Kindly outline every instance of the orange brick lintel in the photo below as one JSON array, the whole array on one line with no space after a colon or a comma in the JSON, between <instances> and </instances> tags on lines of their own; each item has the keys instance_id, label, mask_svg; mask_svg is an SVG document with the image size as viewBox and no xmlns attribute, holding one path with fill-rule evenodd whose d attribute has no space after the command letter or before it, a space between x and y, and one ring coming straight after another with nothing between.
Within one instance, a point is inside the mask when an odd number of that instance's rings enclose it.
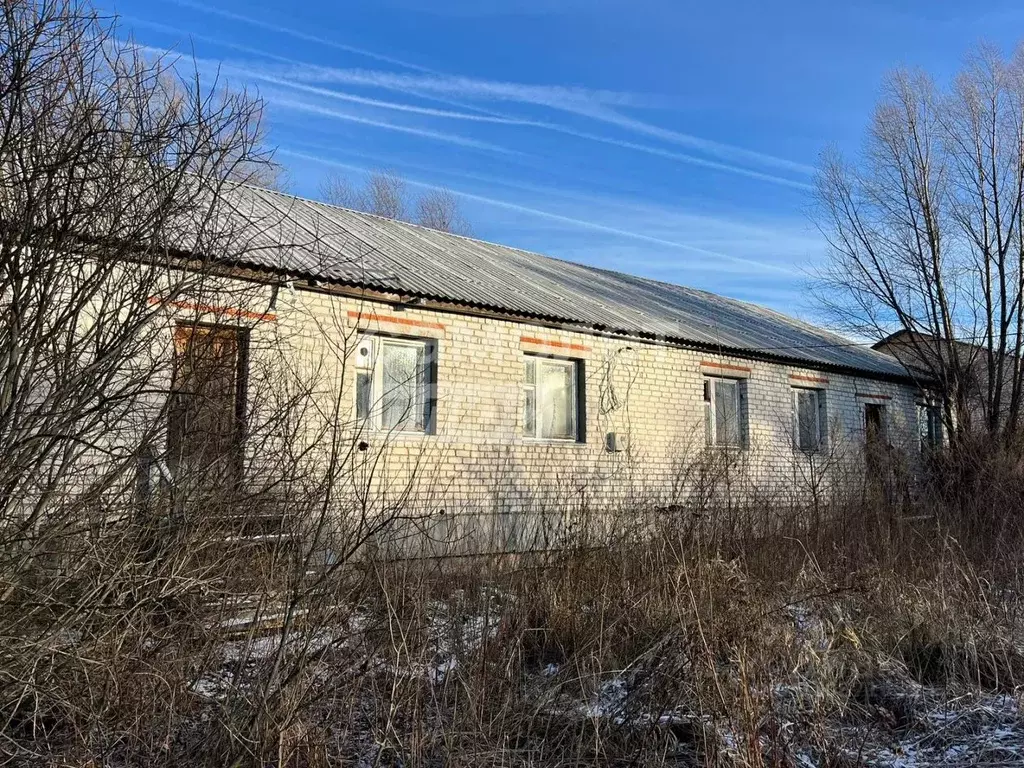
<instances>
[{"instance_id":1,"label":"orange brick lintel","mask_svg":"<svg viewBox=\"0 0 1024 768\"><path fill-rule=\"evenodd\" d=\"M827 385L829 382L828 378L806 375L790 374L789 378L791 382L808 383Z\"/></svg>"},{"instance_id":2,"label":"orange brick lintel","mask_svg":"<svg viewBox=\"0 0 1024 768\"><path fill-rule=\"evenodd\" d=\"M700 365L703 367L726 370L740 372L749 374L752 370L750 367L709 361L701 361Z\"/></svg>"},{"instance_id":3,"label":"orange brick lintel","mask_svg":"<svg viewBox=\"0 0 1024 768\"><path fill-rule=\"evenodd\" d=\"M860 398L871 399L891 400L891 396L883 394L861 393L856 393L856 397Z\"/></svg>"},{"instance_id":4,"label":"orange brick lintel","mask_svg":"<svg viewBox=\"0 0 1024 768\"><path fill-rule=\"evenodd\" d=\"M402 317L380 315L374 312L361 312L350 309L347 313L348 317L357 321L361 321L396 324L411 327L426 328L443 331L445 330L445 326L441 323Z\"/></svg>"},{"instance_id":5,"label":"orange brick lintel","mask_svg":"<svg viewBox=\"0 0 1024 768\"><path fill-rule=\"evenodd\" d=\"M524 344L530 344L581 352L589 352L591 348L584 345L553 340L544 340L539 338L526 336L521 336L520 341Z\"/></svg>"},{"instance_id":6,"label":"orange brick lintel","mask_svg":"<svg viewBox=\"0 0 1024 768\"><path fill-rule=\"evenodd\" d=\"M148 300L151 305L163 305L181 309L204 313L262 321L276 321L278 316L274 313L261 313L234 307L228 307L185 301L164 299L158 296L151 296Z\"/></svg>"}]
</instances>

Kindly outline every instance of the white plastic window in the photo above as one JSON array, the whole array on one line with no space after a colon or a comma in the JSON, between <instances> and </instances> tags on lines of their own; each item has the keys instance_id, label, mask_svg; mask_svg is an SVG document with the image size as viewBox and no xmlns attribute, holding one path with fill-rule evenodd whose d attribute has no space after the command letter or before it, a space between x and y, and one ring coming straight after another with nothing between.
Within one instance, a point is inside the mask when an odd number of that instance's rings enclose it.
<instances>
[{"instance_id":1,"label":"white plastic window","mask_svg":"<svg viewBox=\"0 0 1024 768\"><path fill-rule=\"evenodd\" d=\"M434 379L433 375L434 345L432 341L365 335L358 339L356 350L356 376L355 409L357 419L365 420L376 429L400 432L431 432L432 428Z\"/></svg>"},{"instance_id":2,"label":"white plastic window","mask_svg":"<svg viewBox=\"0 0 1024 768\"><path fill-rule=\"evenodd\" d=\"M526 437L539 439L562 440L576 440L578 436L577 367L576 361L526 355L524 359L523 416L523 432Z\"/></svg>"},{"instance_id":3,"label":"white plastic window","mask_svg":"<svg viewBox=\"0 0 1024 768\"><path fill-rule=\"evenodd\" d=\"M707 377L704 382L705 432L708 445L737 448L742 447L745 430L743 422L744 415L742 405L743 395L743 382L734 379Z\"/></svg>"}]
</instances>

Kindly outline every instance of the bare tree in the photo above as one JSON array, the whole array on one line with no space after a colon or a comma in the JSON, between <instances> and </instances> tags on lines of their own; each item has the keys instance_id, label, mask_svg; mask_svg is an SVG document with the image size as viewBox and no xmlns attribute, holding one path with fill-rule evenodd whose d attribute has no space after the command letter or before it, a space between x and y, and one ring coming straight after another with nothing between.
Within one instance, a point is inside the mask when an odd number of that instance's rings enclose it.
<instances>
[{"instance_id":1,"label":"bare tree","mask_svg":"<svg viewBox=\"0 0 1024 768\"><path fill-rule=\"evenodd\" d=\"M385 170L372 174L368 179L363 193L365 210L383 217L398 220L405 220L407 215L407 206L406 199L408 194L406 182L394 172Z\"/></svg>"},{"instance_id":2,"label":"bare tree","mask_svg":"<svg viewBox=\"0 0 1024 768\"><path fill-rule=\"evenodd\" d=\"M458 198L448 189L435 189L421 196L417 202L417 222L422 225L436 230L458 234L469 234L470 228L462 213Z\"/></svg>"},{"instance_id":3,"label":"bare tree","mask_svg":"<svg viewBox=\"0 0 1024 768\"><path fill-rule=\"evenodd\" d=\"M236 455L199 467L204 448L238 435L241 412L227 408L240 341L248 330L236 322L231 338L199 323L200 313L172 315L181 308L207 306L226 283L222 275L247 252L252 228L229 210L225 193L261 175L270 161L260 142L261 101L176 74L174 66L119 43L116 31L78 0L9 0L0 5L0 351L0 626L5 648L0 665L0 731L36 733L43 719L101 749L106 736L78 728L84 721L100 722L114 711L103 700L122 683L142 686L140 654L125 651L137 639L154 665L167 645L150 633L201 600L203 590L224 574L203 564L215 539L207 534L220 501L207 491L194 505L185 498L192 486L178 469L190 464L206 476L230 476ZM168 432L197 437L186 456L168 446ZM230 298L243 306L261 293L244 286ZM200 419L189 406L201 398L215 405ZM154 711L169 703L153 690L144 695ZM177 643L190 637L180 622ZM196 613L192 628L205 626Z\"/></svg>"},{"instance_id":4,"label":"bare tree","mask_svg":"<svg viewBox=\"0 0 1024 768\"><path fill-rule=\"evenodd\" d=\"M459 234L470 234L470 227L462 213L458 197L448 189L434 189L411 201L407 182L392 170L381 170L369 174L363 187L357 187L346 177L339 175L330 175L323 180L320 186L321 197L330 204L365 212L395 220L408 221L436 230Z\"/></svg>"},{"instance_id":5,"label":"bare tree","mask_svg":"<svg viewBox=\"0 0 1024 768\"><path fill-rule=\"evenodd\" d=\"M219 262L235 256L241 241L218 210L222 190L232 177L251 175L266 159L258 143L261 104L249 97L178 82L172 89L163 64L146 62L132 49L121 47L90 11L70 0L5 2L0 80L0 288L0 437L5 453L0 472L0 515L18 505L26 515L21 525L31 526L51 503L80 457L101 452L114 464L134 457L129 440L124 454L100 436L118 424L127 424L152 385L155 321L164 303L202 294L205 277ZM189 272L171 272L177 251L184 247L203 255Z\"/></svg>"},{"instance_id":6,"label":"bare tree","mask_svg":"<svg viewBox=\"0 0 1024 768\"><path fill-rule=\"evenodd\" d=\"M356 189L348 178L340 174L330 174L321 181L319 189L320 197L325 201L333 205L354 210L362 210L363 204L360 191Z\"/></svg>"},{"instance_id":7,"label":"bare tree","mask_svg":"<svg viewBox=\"0 0 1024 768\"><path fill-rule=\"evenodd\" d=\"M990 48L981 48L947 88L941 88L924 73L899 70L890 76L873 118L863 154L851 163L832 151L824 156L819 177L820 224L830 246L830 261L822 276L824 304L849 330L878 340L897 330L905 329L903 358L944 398L946 428L954 435L980 430L993 437L1010 439L1018 432L1024 395L1022 366L1024 269L1024 53L1020 48L1007 60Z\"/></svg>"},{"instance_id":8,"label":"bare tree","mask_svg":"<svg viewBox=\"0 0 1024 768\"><path fill-rule=\"evenodd\" d=\"M0 753L22 762L56 753L167 755L176 732L197 713L196 686L227 669L232 680L221 710L203 721L203 750L217 764L266 763L312 699L309 665L340 640L365 578L345 567L368 540L386 535L418 477L417 466L393 483L377 477L387 440L360 449L362 423L354 418L344 374L355 329L346 310L308 312L307 287L263 273L256 281L238 267L270 249L298 247L317 252L316 234L283 235L281 215L254 215L245 182L263 182L271 161L261 142L261 101L185 74L180 62L146 59L85 5L85 0L9 0L0 7L0 288L0 737ZM323 343L311 358L282 326L310 328ZM277 643L269 650L252 633L264 619L274 622Z\"/></svg>"}]
</instances>

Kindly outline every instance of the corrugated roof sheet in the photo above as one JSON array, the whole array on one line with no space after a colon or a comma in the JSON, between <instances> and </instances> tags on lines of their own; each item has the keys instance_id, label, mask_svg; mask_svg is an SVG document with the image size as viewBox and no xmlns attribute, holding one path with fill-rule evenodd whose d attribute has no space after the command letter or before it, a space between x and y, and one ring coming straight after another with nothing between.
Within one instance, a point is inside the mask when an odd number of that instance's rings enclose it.
<instances>
[{"instance_id":1,"label":"corrugated roof sheet","mask_svg":"<svg viewBox=\"0 0 1024 768\"><path fill-rule=\"evenodd\" d=\"M906 378L906 372L895 359L825 330L759 306L694 289L592 267L341 208L242 184L227 191L229 209L249 222L248 264L328 281L600 330L717 348L743 356L771 357L814 367L838 367L877 376Z\"/></svg>"}]
</instances>

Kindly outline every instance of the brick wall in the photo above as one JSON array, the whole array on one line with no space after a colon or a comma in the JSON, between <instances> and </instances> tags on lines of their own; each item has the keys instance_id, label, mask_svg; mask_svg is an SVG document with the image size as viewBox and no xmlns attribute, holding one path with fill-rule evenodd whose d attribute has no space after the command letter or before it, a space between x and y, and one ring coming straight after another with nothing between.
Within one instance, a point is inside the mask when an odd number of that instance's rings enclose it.
<instances>
[{"instance_id":1,"label":"brick wall","mask_svg":"<svg viewBox=\"0 0 1024 768\"><path fill-rule=\"evenodd\" d=\"M706 375L740 378L746 391L747 446L729 461L731 493L800 494L821 472L856 471L862 465L865 402L885 405L890 440L912 452L916 433L916 392L908 386L816 370L680 348L653 342L604 337L506 320L382 304L305 289L279 292L273 320L254 324L252 365L271 371L284 364L298 389L307 385L324 401L320 416L310 416L304 429L315 443L324 434L316 422L331 412L346 423L346 439L364 441L366 449L351 454L351 484L361 504L382 508L400 504L449 534L471 515L491 522L471 525L464 535L483 540L471 546L525 546L559 535L575 510L684 503L692 492L694 463L705 453L703 382ZM361 332L433 339L437 347L436 424L432 434L390 434L365 428L354 420L355 371L350 357ZM582 360L585 373L585 442L546 441L524 438L522 425L525 352ZM828 449L812 459L794 449L792 441L792 386L818 387L826 392ZM623 450L609 451L607 434L616 433Z\"/></svg>"}]
</instances>

